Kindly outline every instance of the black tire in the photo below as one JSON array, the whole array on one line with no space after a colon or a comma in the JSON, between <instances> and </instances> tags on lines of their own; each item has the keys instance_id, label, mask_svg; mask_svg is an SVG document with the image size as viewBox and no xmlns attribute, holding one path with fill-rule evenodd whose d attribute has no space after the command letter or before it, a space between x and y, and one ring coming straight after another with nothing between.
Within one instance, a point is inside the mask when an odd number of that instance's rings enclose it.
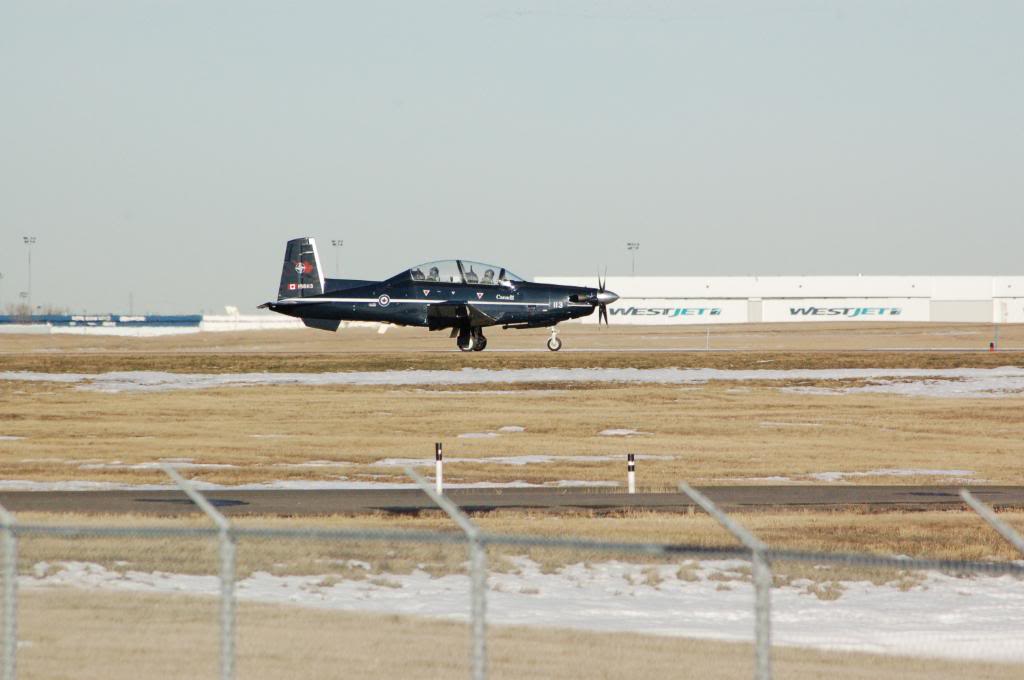
<instances>
[{"instance_id":1,"label":"black tire","mask_svg":"<svg viewBox=\"0 0 1024 680\"><path fill-rule=\"evenodd\" d=\"M487 344L487 338L481 335L477 340L476 344L473 348L473 350L478 352L482 351L486 348Z\"/></svg>"},{"instance_id":2,"label":"black tire","mask_svg":"<svg viewBox=\"0 0 1024 680\"><path fill-rule=\"evenodd\" d=\"M550 351L556 352L560 350L562 346L562 342L557 338L550 338L547 343L547 346Z\"/></svg>"},{"instance_id":3,"label":"black tire","mask_svg":"<svg viewBox=\"0 0 1024 680\"><path fill-rule=\"evenodd\" d=\"M460 350L464 352L468 352L473 351L477 343L475 341L472 335L460 336L457 339L457 345Z\"/></svg>"}]
</instances>

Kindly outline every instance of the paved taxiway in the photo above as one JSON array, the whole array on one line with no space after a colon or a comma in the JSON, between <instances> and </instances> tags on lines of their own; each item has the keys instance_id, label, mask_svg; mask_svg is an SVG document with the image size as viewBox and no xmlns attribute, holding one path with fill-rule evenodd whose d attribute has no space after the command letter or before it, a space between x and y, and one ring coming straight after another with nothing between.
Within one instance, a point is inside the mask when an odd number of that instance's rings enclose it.
<instances>
[{"instance_id":1,"label":"paved taxiway","mask_svg":"<svg viewBox=\"0 0 1024 680\"><path fill-rule=\"evenodd\" d=\"M855 506L869 506L880 509L942 509L964 506L958 495L960 486L820 486L789 485L785 486L720 486L701 489L724 508L760 510L779 508L831 509ZM367 490L221 490L206 492L206 496L225 513L239 515L307 516L379 512L410 513L436 508L425 494L415 489L375 489ZM447 494L460 506L471 511L485 511L506 508L524 508L557 511L577 510L608 511L636 508L673 512L688 511L693 505L683 494L670 492L644 492L631 495L602 488L584 489L492 488L488 489L452 489ZM144 491L119 490L115 491L0 491L0 504L12 512L91 513L172 515L199 511L182 493L170 490ZM982 500L997 507L1024 508L1024 486L971 486L971 491Z\"/></svg>"}]
</instances>

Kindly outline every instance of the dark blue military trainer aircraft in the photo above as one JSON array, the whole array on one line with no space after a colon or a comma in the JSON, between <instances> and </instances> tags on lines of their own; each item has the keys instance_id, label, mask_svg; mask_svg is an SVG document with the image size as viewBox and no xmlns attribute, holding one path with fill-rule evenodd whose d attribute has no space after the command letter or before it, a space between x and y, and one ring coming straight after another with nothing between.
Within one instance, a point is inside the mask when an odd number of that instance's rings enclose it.
<instances>
[{"instance_id":1,"label":"dark blue military trainer aircraft","mask_svg":"<svg viewBox=\"0 0 1024 680\"><path fill-rule=\"evenodd\" d=\"M260 307L301 319L306 326L335 332L343 320L383 322L397 325L426 327L431 330L450 329L461 351L482 351L488 343L482 328L499 325L505 328L551 327L551 336L546 345L553 352L562 347L555 326L560 322L589 315L599 309L599 322L608 323L607 306L619 297L606 289L599 278L597 289L528 282L501 267L465 260L447 260L428 263L411 268L383 281L324 278L314 238L301 238L288 241L277 301L264 303Z\"/></svg>"}]
</instances>

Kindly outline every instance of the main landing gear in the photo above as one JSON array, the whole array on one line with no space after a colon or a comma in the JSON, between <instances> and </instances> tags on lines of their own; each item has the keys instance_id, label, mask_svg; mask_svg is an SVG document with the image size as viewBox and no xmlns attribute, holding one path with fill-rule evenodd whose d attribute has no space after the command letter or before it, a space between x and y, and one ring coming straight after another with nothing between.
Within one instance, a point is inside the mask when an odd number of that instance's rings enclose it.
<instances>
[{"instance_id":1,"label":"main landing gear","mask_svg":"<svg viewBox=\"0 0 1024 680\"><path fill-rule=\"evenodd\" d=\"M562 346L561 340L557 336L558 332L556 327L551 327L551 336L547 342L547 346L550 351L556 352L560 350Z\"/></svg>"},{"instance_id":2,"label":"main landing gear","mask_svg":"<svg viewBox=\"0 0 1024 680\"><path fill-rule=\"evenodd\" d=\"M470 329L465 329L460 331L457 337L457 345L460 350L465 352L474 351L482 351L486 348L487 340L482 331L482 328L477 327Z\"/></svg>"}]
</instances>

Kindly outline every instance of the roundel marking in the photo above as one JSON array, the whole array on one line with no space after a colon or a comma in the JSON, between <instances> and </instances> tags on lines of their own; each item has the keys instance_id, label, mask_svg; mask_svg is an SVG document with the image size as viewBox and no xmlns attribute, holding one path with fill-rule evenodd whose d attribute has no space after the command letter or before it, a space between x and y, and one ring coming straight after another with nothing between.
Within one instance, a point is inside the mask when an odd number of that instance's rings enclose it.
<instances>
[{"instance_id":1,"label":"roundel marking","mask_svg":"<svg viewBox=\"0 0 1024 680\"><path fill-rule=\"evenodd\" d=\"M391 300L389 296L385 294L379 296L378 303L381 307L385 307L390 304Z\"/></svg>"}]
</instances>

